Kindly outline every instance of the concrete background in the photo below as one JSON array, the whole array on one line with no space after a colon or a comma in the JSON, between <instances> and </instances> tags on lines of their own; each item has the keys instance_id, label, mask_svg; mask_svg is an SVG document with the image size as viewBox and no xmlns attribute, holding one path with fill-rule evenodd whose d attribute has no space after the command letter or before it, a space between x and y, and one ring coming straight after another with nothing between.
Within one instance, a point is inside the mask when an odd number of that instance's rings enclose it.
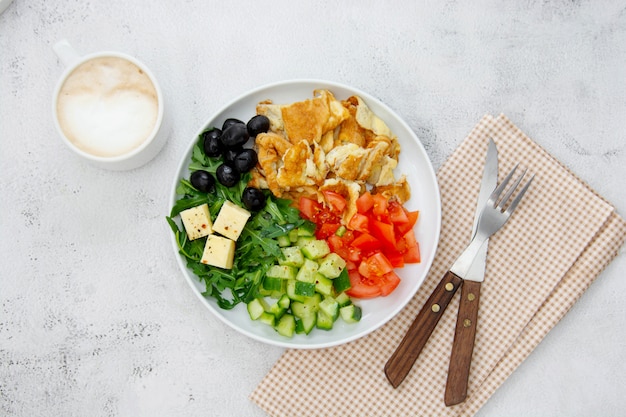
<instances>
[{"instance_id":1,"label":"concrete background","mask_svg":"<svg viewBox=\"0 0 626 417\"><path fill-rule=\"evenodd\" d=\"M623 216L626 212L626 146L626 1L415 1L411 2L349 1L149 1L15 0L0 17L0 416L263 416L247 397L282 352L236 333L209 314L187 286L174 259L165 218L173 172L196 131L210 115L237 96L262 84L293 78L318 78L342 82L369 92L398 112L422 140L436 169L485 113L504 114L618 208ZM481 410L478 416L624 416L626 346L624 258L623 252L546 339ZM65 37L82 53L108 49L124 51L144 61L158 77L165 94L173 131L164 150L148 165L130 172L109 172L92 167L65 148L53 129L51 113L51 93L63 68L51 47Z\"/></svg>"}]
</instances>

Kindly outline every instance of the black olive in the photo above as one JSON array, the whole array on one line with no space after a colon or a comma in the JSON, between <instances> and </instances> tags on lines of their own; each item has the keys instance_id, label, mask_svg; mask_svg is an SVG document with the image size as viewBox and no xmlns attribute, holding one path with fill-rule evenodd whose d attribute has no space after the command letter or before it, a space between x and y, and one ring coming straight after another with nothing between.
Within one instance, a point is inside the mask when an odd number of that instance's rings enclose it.
<instances>
[{"instance_id":1,"label":"black olive","mask_svg":"<svg viewBox=\"0 0 626 417\"><path fill-rule=\"evenodd\" d=\"M252 149L244 149L237 155L234 161L234 166L240 173L244 173L249 171L256 165L258 161L258 157L256 152Z\"/></svg>"},{"instance_id":2,"label":"black olive","mask_svg":"<svg viewBox=\"0 0 626 417\"><path fill-rule=\"evenodd\" d=\"M208 193L213 191L215 187L215 180L213 176L209 172L202 170L197 170L192 173L190 177L190 181L193 186L197 189L203 192Z\"/></svg>"},{"instance_id":3,"label":"black olive","mask_svg":"<svg viewBox=\"0 0 626 417\"><path fill-rule=\"evenodd\" d=\"M225 120L222 126L222 131L224 131L229 127L234 124L245 124L244 122L238 119L234 118L229 118Z\"/></svg>"},{"instance_id":4,"label":"black olive","mask_svg":"<svg viewBox=\"0 0 626 417\"><path fill-rule=\"evenodd\" d=\"M249 137L246 125L242 123L243 124L234 124L228 127L222 132L221 139L223 145L227 148L233 148L244 145L248 141Z\"/></svg>"},{"instance_id":5,"label":"black olive","mask_svg":"<svg viewBox=\"0 0 626 417\"><path fill-rule=\"evenodd\" d=\"M216 174L217 178L219 182L223 185L227 187L231 187L238 183L240 179L240 175L238 171L232 167L224 163L217 167Z\"/></svg>"},{"instance_id":6,"label":"black olive","mask_svg":"<svg viewBox=\"0 0 626 417\"><path fill-rule=\"evenodd\" d=\"M252 211L256 211L260 210L264 208L266 203L266 196L262 191L257 188L251 187L246 187L242 195L242 201L248 210Z\"/></svg>"},{"instance_id":7,"label":"black olive","mask_svg":"<svg viewBox=\"0 0 626 417\"><path fill-rule=\"evenodd\" d=\"M247 124L247 129L250 137L256 137L258 134L267 132L270 127L270 119L263 115L256 115L249 120Z\"/></svg>"},{"instance_id":8,"label":"black olive","mask_svg":"<svg viewBox=\"0 0 626 417\"><path fill-rule=\"evenodd\" d=\"M222 130L215 128L211 129L202 133L202 137L204 141L203 146L206 155L210 157L216 157L220 155L223 147L221 142L221 138Z\"/></svg>"},{"instance_id":9,"label":"black olive","mask_svg":"<svg viewBox=\"0 0 626 417\"><path fill-rule=\"evenodd\" d=\"M235 148L230 148L224 149L222 155L223 155L224 163L225 163L233 167L235 166L235 160L238 154L243 151L243 147L237 147Z\"/></svg>"}]
</instances>

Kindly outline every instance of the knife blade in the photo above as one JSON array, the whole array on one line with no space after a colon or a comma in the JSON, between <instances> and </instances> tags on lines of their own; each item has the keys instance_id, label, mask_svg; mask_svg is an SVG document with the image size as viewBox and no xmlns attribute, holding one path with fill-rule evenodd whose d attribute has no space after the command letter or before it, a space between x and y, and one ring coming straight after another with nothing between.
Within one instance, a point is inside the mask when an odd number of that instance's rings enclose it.
<instances>
[{"instance_id":1,"label":"knife blade","mask_svg":"<svg viewBox=\"0 0 626 417\"><path fill-rule=\"evenodd\" d=\"M384 372L391 385L395 388L401 384L417 359L454 295L464 281L449 270L438 284L410 326L402 340L385 365ZM494 143L490 140L488 147L487 156L479 193L479 198L488 198L495 186L497 179L497 154ZM479 214L487 200L478 202ZM475 235L476 221L472 235Z\"/></svg>"},{"instance_id":2,"label":"knife blade","mask_svg":"<svg viewBox=\"0 0 626 417\"><path fill-rule=\"evenodd\" d=\"M488 239L483 245L464 277L462 285L461 294L453 344L450 359L444 401L447 406L455 405L464 401L467 396L468 382L475 337L481 285L484 279L488 243ZM490 193L494 190L497 184L498 163L497 150L495 143L490 137L488 146L486 160L478 198L472 234L472 239L476 232L480 210L486 203Z\"/></svg>"}]
</instances>

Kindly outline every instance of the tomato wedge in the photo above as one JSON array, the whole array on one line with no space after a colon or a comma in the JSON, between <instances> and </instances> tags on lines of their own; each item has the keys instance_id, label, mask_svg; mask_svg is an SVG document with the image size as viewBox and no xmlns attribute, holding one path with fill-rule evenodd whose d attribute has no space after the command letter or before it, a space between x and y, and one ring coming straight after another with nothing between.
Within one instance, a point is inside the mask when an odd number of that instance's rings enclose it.
<instances>
[{"instance_id":1,"label":"tomato wedge","mask_svg":"<svg viewBox=\"0 0 626 417\"><path fill-rule=\"evenodd\" d=\"M325 199L331 210L337 213L342 213L347 205L346 199L340 194L336 192L326 190L321 192L323 193Z\"/></svg>"},{"instance_id":2,"label":"tomato wedge","mask_svg":"<svg viewBox=\"0 0 626 417\"><path fill-rule=\"evenodd\" d=\"M381 296L387 296L397 288L401 281L398 275L393 271L391 271L383 276L379 283L379 287L381 291Z\"/></svg>"},{"instance_id":3,"label":"tomato wedge","mask_svg":"<svg viewBox=\"0 0 626 417\"><path fill-rule=\"evenodd\" d=\"M298 208L302 216L306 219L310 221L315 221L316 216L320 212L322 208L320 204L316 201L312 199L305 197L300 197L298 204Z\"/></svg>"},{"instance_id":4,"label":"tomato wedge","mask_svg":"<svg viewBox=\"0 0 626 417\"><path fill-rule=\"evenodd\" d=\"M369 233L369 220L367 216L358 212L353 215L348 224L348 227L352 230Z\"/></svg>"},{"instance_id":5,"label":"tomato wedge","mask_svg":"<svg viewBox=\"0 0 626 417\"><path fill-rule=\"evenodd\" d=\"M374 200L372 194L368 191L367 191L360 195L360 196L356 201L356 205L358 213L365 214L372 208L374 204Z\"/></svg>"},{"instance_id":6,"label":"tomato wedge","mask_svg":"<svg viewBox=\"0 0 626 417\"><path fill-rule=\"evenodd\" d=\"M350 278L351 288L345 291L351 297L364 299L368 298L372 298L380 296L382 292L381 288L376 284L363 279L363 278L356 269L348 272L349 278Z\"/></svg>"},{"instance_id":7,"label":"tomato wedge","mask_svg":"<svg viewBox=\"0 0 626 417\"><path fill-rule=\"evenodd\" d=\"M351 245L359 249L363 252L369 252L381 249L382 245L380 241L376 238L368 233L362 233L352 241Z\"/></svg>"},{"instance_id":8,"label":"tomato wedge","mask_svg":"<svg viewBox=\"0 0 626 417\"><path fill-rule=\"evenodd\" d=\"M372 279L376 277L380 277L394 270L391 262L387 258L382 252L375 252L374 254L366 258L362 259L360 264L358 270L361 275L366 277Z\"/></svg>"},{"instance_id":9,"label":"tomato wedge","mask_svg":"<svg viewBox=\"0 0 626 417\"><path fill-rule=\"evenodd\" d=\"M388 245L395 248L396 240L395 233L393 224L387 223L377 220L373 218L369 218L369 228L372 234L377 238L382 241L384 245Z\"/></svg>"}]
</instances>

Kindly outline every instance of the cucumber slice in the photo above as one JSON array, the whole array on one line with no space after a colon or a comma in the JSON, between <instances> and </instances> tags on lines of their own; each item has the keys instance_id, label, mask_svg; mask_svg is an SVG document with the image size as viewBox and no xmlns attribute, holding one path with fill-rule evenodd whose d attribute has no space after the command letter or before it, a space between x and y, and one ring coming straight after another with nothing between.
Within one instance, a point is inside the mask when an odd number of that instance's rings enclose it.
<instances>
[{"instance_id":1,"label":"cucumber slice","mask_svg":"<svg viewBox=\"0 0 626 417\"><path fill-rule=\"evenodd\" d=\"M295 288L294 290L296 295L300 296L309 297L313 296L315 293L315 283L304 282L300 281L296 281Z\"/></svg>"},{"instance_id":2,"label":"cucumber slice","mask_svg":"<svg viewBox=\"0 0 626 417\"><path fill-rule=\"evenodd\" d=\"M303 333L308 335L312 330L315 326L317 321L317 314L310 314L303 317L296 317L296 333Z\"/></svg>"},{"instance_id":3,"label":"cucumber slice","mask_svg":"<svg viewBox=\"0 0 626 417\"><path fill-rule=\"evenodd\" d=\"M310 242L315 241L315 237L313 236L299 236L296 238L295 245L301 248L303 247Z\"/></svg>"},{"instance_id":4,"label":"cucumber slice","mask_svg":"<svg viewBox=\"0 0 626 417\"><path fill-rule=\"evenodd\" d=\"M265 311L265 310L264 306L259 298L255 298L247 304L247 310L251 319L254 320L258 320Z\"/></svg>"},{"instance_id":5,"label":"cucumber slice","mask_svg":"<svg viewBox=\"0 0 626 417\"><path fill-rule=\"evenodd\" d=\"M330 248L325 240L318 240L314 239L306 243L302 248L302 254L309 259L315 260L324 257L330 253Z\"/></svg>"},{"instance_id":6,"label":"cucumber slice","mask_svg":"<svg viewBox=\"0 0 626 417\"><path fill-rule=\"evenodd\" d=\"M303 302L306 300L306 297L296 294L295 288L296 286L296 282L298 282L294 279L295 280L288 280L286 286L286 293L289 298L294 301Z\"/></svg>"},{"instance_id":7,"label":"cucumber slice","mask_svg":"<svg viewBox=\"0 0 626 417\"><path fill-rule=\"evenodd\" d=\"M333 284L335 292L339 294L351 288L351 285L349 275L347 269L344 268L340 274L337 278L333 279Z\"/></svg>"},{"instance_id":8,"label":"cucumber slice","mask_svg":"<svg viewBox=\"0 0 626 417\"><path fill-rule=\"evenodd\" d=\"M292 242L290 240L289 235L281 235L283 236L279 236L276 238L279 246L282 248L283 247L290 247Z\"/></svg>"},{"instance_id":9,"label":"cucumber slice","mask_svg":"<svg viewBox=\"0 0 626 417\"><path fill-rule=\"evenodd\" d=\"M314 236L315 234L316 229L317 225L314 223L309 221L305 221L297 230L298 236Z\"/></svg>"},{"instance_id":10,"label":"cucumber slice","mask_svg":"<svg viewBox=\"0 0 626 417\"><path fill-rule=\"evenodd\" d=\"M293 266L283 265L272 265L266 273L266 276L271 278L286 279L295 279L297 272L297 268Z\"/></svg>"},{"instance_id":11,"label":"cucumber slice","mask_svg":"<svg viewBox=\"0 0 626 417\"><path fill-rule=\"evenodd\" d=\"M298 231L297 229L293 229L289 231L288 235L289 239L292 244L297 242L298 238Z\"/></svg>"},{"instance_id":12,"label":"cucumber slice","mask_svg":"<svg viewBox=\"0 0 626 417\"><path fill-rule=\"evenodd\" d=\"M333 328L334 320L327 314L324 311L320 310L317 312L316 323L316 327L323 330L330 330Z\"/></svg>"},{"instance_id":13,"label":"cucumber slice","mask_svg":"<svg viewBox=\"0 0 626 417\"><path fill-rule=\"evenodd\" d=\"M275 319L280 319L287 311L290 305L291 301L287 295L283 294L278 300L278 301L271 305L269 311L272 314L277 318Z\"/></svg>"},{"instance_id":14,"label":"cucumber slice","mask_svg":"<svg viewBox=\"0 0 626 417\"><path fill-rule=\"evenodd\" d=\"M270 294L275 291L284 291L285 286L285 279L280 278L276 278L268 276L264 276L266 277L263 280L263 284L262 286L264 290L270 291Z\"/></svg>"},{"instance_id":15,"label":"cucumber slice","mask_svg":"<svg viewBox=\"0 0 626 417\"><path fill-rule=\"evenodd\" d=\"M339 314L339 304L334 298L330 297L326 297L323 301L321 301L319 305L319 309L328 315L334 322L338 318Z\"/></svg>"},{"instance_id":16,"label":"cucumber slice","mask_svg":"<svg viewBox=\"0 0 626 417\"><path fill-rule=\"evenodd\" d=\"M340 308L351 304L353 302L350 298L345 292L341 292L340 294L335 297L335 299L338 303Z\"/></svg>"},{"instance_id":17,"label":"cucumber slice","mask_svg":"<svg viewBox=\"0 0 626 417\"><path fill-rule=\"evenodd\" d=\"M352 304L345 306L340 308L340 314L343 320L347 323L355 323L361 320L362 314L362 310L359 306Z\"/></svg>"},{"instance_id":18,"label":"cucumber slice","mask_svg":"<svg viewBox=\"0 0 626 417\"><path fill-rule=\"evenodd\" d=\"M290 338L294 335L296 327L295 317L290 314L284 314L280 319L274 326L276 331L283 336Z\"/></svg>"},{"instance_id":19,"label":"cucumber slice","mask_svg":"<svg viewBox=\"0 0 626 417\"><path fill-rule=\"evenodd\" d=\"M282 248L281 249L284 258L279 260L279 264L293 267L300 268L304 263L304 257L299 247L295 246L291 246Z\"/></svg>"},{"instance_id":20,"label":"cucumber slice","mask_svg":"<svg viewBox=\"0 0 626 417\"><path fill-rule=\"evenodd\" d=\"M273 327L275 324L276 318L273 314L264 311L259 318L259 322L260 321L268 325Z\"/></svg>"},{"instance_id":21,"label":"cucumber slice","mask_svg":"<svg viewBox=\"0 0 626 417\"><path fill-rule=\"evenodd\" d=\"M299 281L311 283L315 283L315 278L318 271L319 265L314 261L309 259L305 259L303 264L296 274L295 279Z\"/></svg>"},{"instance_id":22,"label":"cucumber slice","mask_svg":"<svg viewBox=\"0 0 626 417\"><path fill-rule=\"evenodd\" d=\"M333 279L339 277L341 273L346 267L346 261L339 256L338 254L334 253L328 253L323 259L320 263L319 267L318 272L329 278Z\"/></svg>"},{"instance_id":23,"label":"cucumber slice","mask_svg":"<svg viewBox=\"0 0 626 417\"><path fill-rule=\"evenodd\" d=\"M333 296L334 294L333 281L330 279L319 273L315 274L315 288L316 292L326 296Z\"/></svg>"}]
</instances>

